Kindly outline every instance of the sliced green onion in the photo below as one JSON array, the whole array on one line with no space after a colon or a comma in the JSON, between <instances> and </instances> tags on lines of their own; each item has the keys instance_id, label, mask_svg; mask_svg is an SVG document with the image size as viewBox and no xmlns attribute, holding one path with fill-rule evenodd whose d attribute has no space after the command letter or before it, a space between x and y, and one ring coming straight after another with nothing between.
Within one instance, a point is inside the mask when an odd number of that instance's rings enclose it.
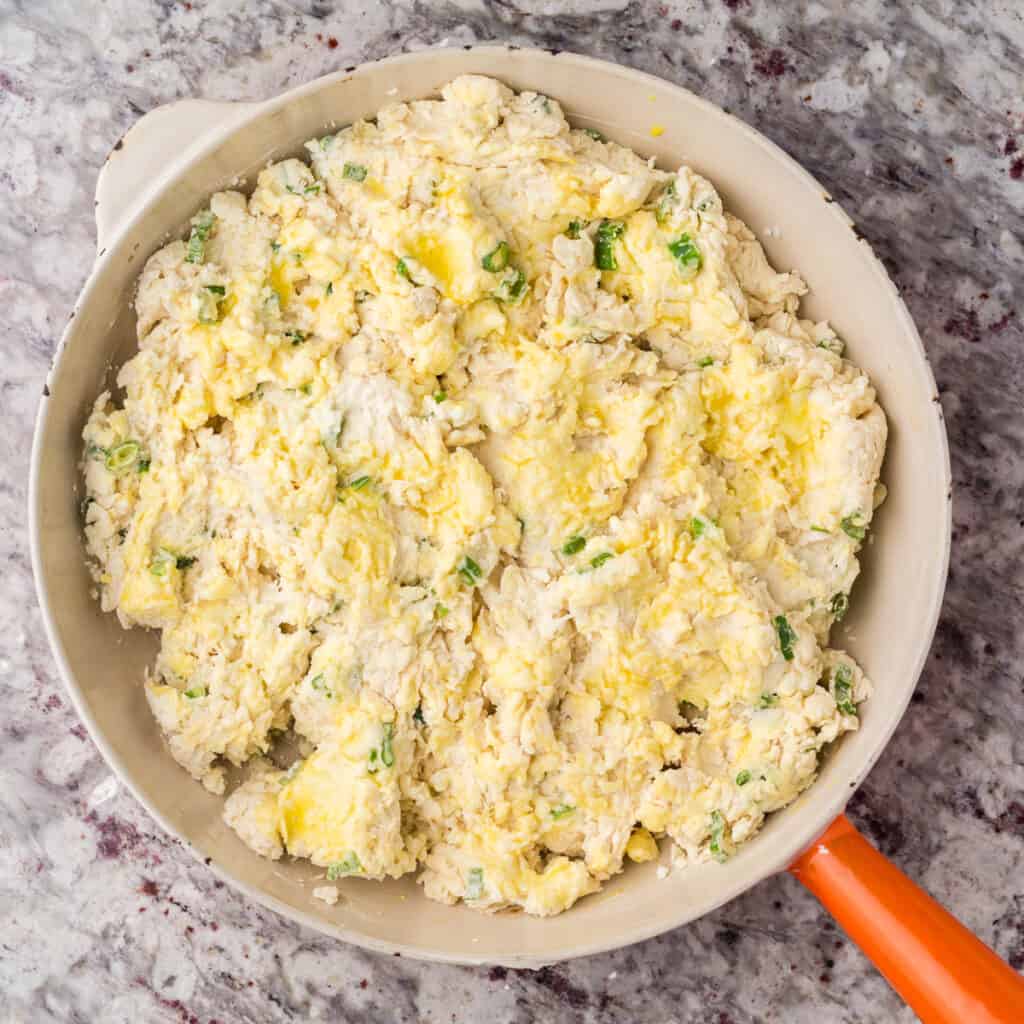
<instances>
[{"instance_id":1,"label":"sliced green onion","mask_svg":"<svg viewBox=\"0 0 1024 1024\"><path fill-rule=\"evenodd\" d=\"M438 603L434 609L434 617L441 620L449 614L449 610L445 605Z\"/></svg>"},{"instance_id":2,"label":"sliced green onion","mask_svg":"<svg viewBox=\"0 0 1024 1024\"><path fill-rule=\"evenodd\" d=\"M711 812L710 821L710 851L715 860L721 863L729 858L723 847L725 824L724 818L718 809Z\"/></svg>"},{"instance_id":3,"label":"sliced green onion","mask_svg":"<svg viewBox=\"0 0 1024 1024\"><path fill-rule=\"evenodd\" d=\"M481 264L484 270L496 273L505 270L509 263L510 257L510 249L507 243L503 240L498 242L496 246L482 258Z\"/></svg>"},{"instance_id":4,"label":"sliced green onion","mask_svg":"<svg viewBox=\"0 0 1024 1024\"><path fill-rule=\"evenodd\" d=\"M705 368L713 365L714 361L713 357L709 356L704 356L698 360L696 365L700 368Z\"/></svg>"},{"instance_id":5,"label":"sliced green onion","mask_svg":"<svg viewBox=\"0 0 1024 1024\"><path fill-rule=\"evenodd\" d=\"M570 221L565 233L571 239L575 240L580 238L582 232L586 225L586 222L574 219L575 220Z\"/></svg>"},{"instance_id":6,"label":"sliced green onion","mask_svg":"<svg viewBox=\"0 0 1024 1024\"><path fill-rule=\"evenodd\" d=\"M695 516L691 518L689 526L691 534L695 540L704 535L707 528L707 523L703 517Z\"/></svg>"},{"instance_id":7,"label":"sliced green onion","mask_svg":"<svg viewBox=\"0 0 1024 1024\"><path fill-rule=\"evenodd\" d=\"M422 709L422 705L418 705L414 712L412 717L414 722L421 726L426 726L426 721Z\"/></svg>"},{"instance_id":8,"label":"sliced green onion","mask_svg":"<svg viewBox=\"0 0 1024 1024\"><path fill-rule=\"evenodd\" d=\"M670 215L672 208L677 204L678 200L676 181L674 178L666 187L662 193L655 213L656 221L660 224L664 223Z\"/></svg>"},{"instance_id":9,"label":"sliced green onion","mask_svg":"<svg viewBox=\"0 0 1024 1024\"><path fill-rule=\"evenodd\" d=\"M668 244L668 249L676 261L677 267L686 279L692 278L700 271L703 261L701 253L688 234L683 233L677 240Z\"/></svg>"},{"instance_id":10,"label":"sliced green onion","mask_svg":"<svg viewBox=\"0 0 1024 1024\"><path fill-rule=\"evenodd\" d=\"M835 621L838 622L844 618L849 606L849 599L847 594L840 592L833 596L830 607Z\"/></svg>"},{"instance_id":11,"label":"sliced green onion","mask_svg":"<svg viewBox=\"0 0 1024 1024\"><path fill-rule=\"evenodd\" d=\"M86 456L95 461L105 461L109 453L107 449L94 443L89 443L86 447Z\"/></svg>"},{"instance_id":12,"label":"sliced green onion","mask_svg":"<svg viewBox=\"0 0 1024 1024\"><path fill-rule=\"evenodd\" d=\"M352 479L347 485L349 489L357 491L361 490L367 486L371 482L372 478L366 474Z\"/></svg>"},{"instance_id":13,"label":"sliced green onion","mask_svg":"<svg viewBox=\"0 0 1024 1024\"><path fill-rule=\"evenodd\" d=\"M364 181L367 176L367 168L363 165L346 162L343 167L342 173L344 178L358 182Z\"/></svg>"},{"instance_id":14,"label":"sliced green onion","mask_svg":"<svg viewBox=\"0 0 1024 1024\"><path fill-rule=\"evenodd\" d=\"M330 297L333 293L333 282L329 281L325 288L325 295Z\"/></svg>"},{"instance_id":15,"label":"sliced green onion","mask_svg":"<svg viewBox=\"0 0 1024 1024\"><path fill-rule=\"evenodd\" d=\"M132 439L116 445L109 450L105 459L105 466L112 473L117 476L123 475L132 469L137 468L141 459L145 458L140 444ZM147 459L146 463L147 469L149 464Z\"/></svg>"},{"instance_id":16,"label":"sliced green onion","mask_svg":"<svg viewBox=\"0 0 1024 1024\"><path fill-rule=\"evenodd\" d=\"M599 142L603 142L607 141L605 136L599 131L590 127L586 127L580 130L592 139Z\"/></svg>"},{"instance_id":17,"label":"sliced green onion","mask_svg":"<svg viewBox=\"0 0 1024 1024\"><path fill-rule=\"evenodd\" d=\"M613 553L609 552L603 552L593 557L590 561L590 565L595 569L599 568L608 561L614 557Z\"/></svg>"},{"instance_id":18,"label":"sliced green onion","mask_svg":"<svg viewBox=\"0 0 1024 1024\"><path fill-rule=\"evenodd\" d=\"M759 708L768 708L776 706L779 700L778 695L774 693L762 693L759 698L758 705Z\"/></svg>"},{"instance_id":19,"label":"sliced green onion","mask_svg":"<svg viewBox=\"0 0 1024 1024\"><path fill-rule=\"evenodd\" d=\"M385 767L392 767L394 764L394 755L392 747L392 741L394 733L394 727L392 723L385 723L383 726L383 736L381 748L381 760Z\"/></svg>"},{"instance_id":20,"label":"sliced green onion","mask_svg":"<svg viewBox=\"0 0 1024 1024\"><path fill-rule=\"evenodd\" d=\"M204 287L206 291L214 295L222 297L226 295L226 290L224 286L220 285L205 285Z\"/></svg>"},{"instance_id":21,"label":"sliced green onion","mask_svg":"<svg viewBox=\"0 0 1024 1024\"><path fill-rule=\"evenodd\" d=\"M475 586L477 582L483 575L480 567L468 554L464 559L462 565L458 567L457 572L461 579L469 586Z\"/></svg>"},{"instance_id":22,"label":"sliced green onion","mask_svg":"<svg viewBox=\"0 0 1024 1024\"><path fill-rule=\"evenodd\" d=\"M594 246L595 264L602 271L613 271L618 269L618 264L614 254L614 242L624 234L625 226L622 221L610 220L603 220L597 229Z\"/></svg>"},{"instance_id":23,"label":"sliced green onion","mask_svg":"<svg viewBox=\"0 0 1024 1024\"><path fill-rule=\"evenodd\" d=\"M470 900L476 900L481 898L483 894L484 873L482 868L477 867L472 869L468 872L465 899Z\"/></svg>"},{"instance_id":24,"label":"sliced green onion","mask_svg":"<svg viewBox=\"0 0 1024 1024\"><path fill-rule=\"evenodd\" d=\"M853 700L853 683L851 670L848 665L840 664L836 669L833 679L834 698L838 710L845 715L854 715L858 714L856 705Z\"/></svg>"},{"instance_id":25,"label":"sliced green onion","mask_svg":"<svg viewBox=\"0 0 1024 1024\"><path fill-rule=\"evenodd\" d=\"M272 250L275 254L279 252L281 248L280 243L276 241L272 241L270 244Z\"/></svg>"},{"instance_id":26,"label":"sliced green onion","mask_svg":"<svg viewBox=\"0 0 1024 1024\"><path fill-rule=\"evenodd\" d=\"M792 661L794 656L793 645L797 641L797 636L784 615L778 615L772 620L777 633L779 645L783 658L787 661Z\"/></svg>"},{"instance_id":27,"label":"sliced green onion","mask_svg":"<svg viewBox=\"0 0 1024 1024\"><path fill-rule=\"evenodd\" d=\"M574 812L576 809L575 805L563 803L556 806L551 810L551 817L556 820L563 818Z\"/></svg>"},{"instance_id":28,"label":"sliced green onion","mask_svg":"<svg viewBox=\"0 0 1024 1024\"><path fill-rule=\"evenodd\" d=\"M175 560L176 568L180 570L186 570L196 564L198 560L197 556L183 555L178 555Z\"/></svg>"},{"instance_id":29,"label":"sliced green onion","mask_svg":"<svg viewBox=\"0 0 1024 1024\"><path fill-rule=\"evenodd\" d=\"M195 687L184 691L184 697L191 699L196 699L208 696L208 692L206 687Z\"/></svg>"},{"instance_id":30,"label":"sliced green onion","mask_svg":"<svg viewBox=\"0 0 1024 1024\"><path fill-rule=\"evenodd\" d=\"M736 785L741 787L747 784L751 779L751 771L744 769L738 773L735 779Z\"/></svg>"},{"instance_id":31,"label":"sliced green onion","mask_svg":"<svg viewBox=\"0 0 1024 1024\"><path fill-rule=\"evenodd\" d=\"M215 218L211 211L207 210L201 213L193 220L185 260L190 263L195 264L203 263L205 258L205 246L213 226Z\"/></svg>"},{"instance_id":32,"label":"sliced green onion","mask_svg":"<svg viewBox=\"0 0 1024 1024\"><path fill-rule=\"evenodd\" d=\"M308 337L307 333L297 329L293 329L285 332L285 337L292 341L293 346L296 346L306 341Z\"/></svg>"},{"instance_id":33,"label":"sliced green onion","mask_svg":"<svg viewBox=\"0 0 1024 1024\"><path fill-rule=\"evenodd\" d=\"M329 699L333 699L333 690L327 685L324 674L318 674L310 681L310 685L313 690L322 693Z\"/></svg>"},{"instance_id":34,"label":"sliced green onion","mask_svg":"<svg viewBox=\"0 0 1024 1024\"><path fill-rule=\"evenodd\" d=\"M863 516L859 511L842 519L840 524L841 528L848 536L857 541L863 541L866 534L867 527L864 521Z\"/></svg>"},{"instance_id":35,"label":"sliced green onion","mask_svg":"<svg viewBox=\"0 0 1024 1024\"><path fill-rule=\"evenodd\" d=\"M525 274L518 268L510 266L506 268L504 275L497 288L491 295L500 302L510 304L517 304L525 294L528 284Z\"/></svg>"},{"instance_id":36,"label":"sliced green onion","mask_svg":"<svg viewBox=\"0 0 1024 1024\"><path fill-rule=\"evenodd\" d=\"M176 565L176 557L173 553L166 549L161 548L156 553L150 563L149 570L152 575L159 578L163 578L167 576L170 567Z\"/></svg>"},{"instance_id":37,"label":"sliced green onion","mask_svg":"<svg viewBox=\"0 0 1024 1024\"><path fill-rule=\"evenodd\" d=\"M561 550L562 554L569 556L574 555L583 550L587 542L585 538L578 535L572 537L563 545Z\"/></svg>"},{"instance_id":38,"label":"sliced green onion","mask_svg":"<svg viewBox=\"0 0 1024 1024\"><path fill-rule=\"evenodd\" d=\"M320 193L321 189L321 183L315 182L307 186L303 190L305 195L315 195Z\"/></svg>"},{"instance_id":39,"label":"sliced green onion","mask_svg":"<svg viewBox=\"0 0 1024 1024\"><path fill-rule=\"evenodd\" d=\"M209 325L218 323L222 318L222 300L218 298L216 293L211 291L207 286L194 297L197 319L200 324Z\"/></svg>"},{"instance_id":40,"label":"sliced green onion","mask_svg":"<svg viewBox=\"0 0 1024 1024\"><path fill-rule=\"evenodd\" d=\"M358 873L362 871L361 863L355 851L351 851L341 860L333 863L328 866L326 875L329 881L333 881L350 874Z\"/></svg>"},{"instance_id":41,"label":"sliced green onion","mask_svg":"<svg viewBox=\"0 0 1024 1024\"><path fill-rule=\"evenodd\" d=\"M396 273L412 283L412 278L408 266L403 258L399 258L396 263Z\"/></svg>"},{"instance_id":42,"label":"sliced green onion","mask_svg":"<svg viewBox=\"0 0 1024 1024\"><path fill-rule=\"evenodd\" d=\"M444 389L439 389L432 396L435 403L440 404L444 402L448 398L447 393Z\"/></svg>"}]
</instances>

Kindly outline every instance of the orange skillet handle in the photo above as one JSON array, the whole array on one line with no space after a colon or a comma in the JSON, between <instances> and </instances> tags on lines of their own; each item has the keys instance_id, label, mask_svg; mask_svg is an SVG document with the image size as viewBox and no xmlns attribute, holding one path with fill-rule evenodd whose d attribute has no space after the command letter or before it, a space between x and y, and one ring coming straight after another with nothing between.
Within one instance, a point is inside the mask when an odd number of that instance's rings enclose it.
<instances>
[{"instance_id":1,"label":"orange skillet handle","mask_svg":"<svg viewBox=\"0 0 1024 1024\"><path fill-rule=\"evenodd\" d=\"M842 814L819 839L788 868L817 897L924 1022L930 1024L1018 1024L1024 1021L1024 979L874 848Z\"/></svg>"}]
</instances>

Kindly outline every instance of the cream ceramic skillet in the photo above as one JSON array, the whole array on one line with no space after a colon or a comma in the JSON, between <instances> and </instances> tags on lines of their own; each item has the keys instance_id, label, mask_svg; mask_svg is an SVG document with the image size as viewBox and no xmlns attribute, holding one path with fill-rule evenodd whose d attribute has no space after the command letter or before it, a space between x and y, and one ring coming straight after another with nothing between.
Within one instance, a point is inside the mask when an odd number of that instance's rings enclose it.
<instances>
[{"instance_id":1,"label":"cream ceramic skillet","mask_svg":"<svg viewBox=\"0 0 1024 1024\"><path fill-rule=\"evenodd\" d=\"M933 636L944 588L950 536L950 469L934 381L913 323L883 268L836 202L787 155L747 126L683 89L635 71L572 54L480 47L417 52L322 78L262 104L232 104L186 101L158 109L139 121L112 152L100 176L97 197L98 257L66 328L42 401L33 450L30 517L38 593L52 647L74 703L108 762L155 818L228 882L287 917L369 949L443 961L530 967L626 945L692 921L802 857L804 877L819 878L827 843L815 841L839 814L880 753L909 701ZM317 870L306 862L269 862L249 850L222 821L222 799L204 792L166 753L139 683L157 648L153 635L123 631L92 597L78 510L81 429L92 400L135 347L132 289L147 257L170 237L180 236L189 217L218 189L251 182L266 162L299 153L304 140L399 101L429 96L453 76L478 72L558 98L577 126L590 126L671 168L684 160L715 184L729 208L762 236L773 265L800 270L811 287L804 315L833 321L853 359L875 382L891 428L884 473L889 495L863 559L865 567L837 642L849 648L875 683L875 695L864 707L860 731L847 735L825 761L818 781L725 864L700 865L659 880L655 864L635 865L562 915L547 920L508 914L490 916L425 900L411 878L380 884L345 880L335 907L310 898ZM847 891L860 892L861 879L846 879ZM828 865L849 860L830 851Z\"/></svg>"}]
</instances>

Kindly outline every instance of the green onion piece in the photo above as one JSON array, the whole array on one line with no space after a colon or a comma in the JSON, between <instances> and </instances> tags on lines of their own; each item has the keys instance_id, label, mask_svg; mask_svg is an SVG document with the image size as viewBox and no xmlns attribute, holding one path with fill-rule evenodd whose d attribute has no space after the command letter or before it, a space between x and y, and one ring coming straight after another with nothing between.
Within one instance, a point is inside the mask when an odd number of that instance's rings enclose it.
<instances>
[{"instance_id":1,"label":"green onion piece","mask_svg":"<svg viewBox=\"0 0 1024 1024\"><path fill-rule=\"evenodd\" d=\"M373 748L369 753L367 769L368 773L373 774L379 771L380 766L379 761L379 751L377 748Z\"/></svg>"},{"instance_id":2,"label":"green onion piece","mask_svg":"<svg viewBox=\"0 0 1024 1024\"><path fill-rule=\"evenodd\" d=\"M214 295L222 297L226 295L226 290L224 286L220 285L204 285L205 290Z\"/></svg>"},{"instance_id":3,"label":"green onion piece","mask_svg":"<svg viewBox=\"0 0 1024 1024\"><path fill-rule=\"evenodd\" d=\"M834 697L838 711L846 715L857 715L857 707L853 700L853 683L851 670L848 665L840 664L836 669L833 680Z\"/></svg>"},{"instance_id":4,"label":"green onion piece","mask_svg":"<svg viewBox=\"0 0 1024 1024\"><path fill-rule=\"evenodd\" d=\"M294 347L306 341L308 337L307 333L300 330L293 329L285 332L285 337L291 340Z\"/></svg>"},{"instance_id":5,"label":"green onion piece","mask_svg":"<svg viewBox=\"0 0 1024 1024\"><path fill-rule=\"evenodd\" d=\"M394 727L392 723L385 723L383 726L383 737L380 756L382 762L385 767L392 767L394 764L394 755L392 747L392 742L394 731Z\"/></svg>"},{"instance_id":6,"label":"green onion piece","mask_svg":"<svg viewBox=\"0 0 1024 1024\"><path fill-rule=\"evenodd\" d=\"M586 225L584 221L573 219L575 220L570 221L565 233L571 239L575 240L579 238Z\"/></svg>"},{"instance_id":7,"label":"green onion piece","mask_svg":"<svg viewBox=\"0 0 1024 1024\"><path fill-rule=\"evenodd\" d=\"M847 594L843 593L838 593L831 599L831 611L835 621L838 622L842 620L848 610L849 604L849 599Z\"/></svg>"},{"instance_id":8,"label":"green onion piece","mask_svg":"<svg viewBox=\"0 0 1024 1024\"><path fill-rule=\"evenodd\" d=\"M759 698L758 705L759 708L769 708L777 705L779 700L778 695L774 693L762 693Z\"/></svg>"},{"instance_id":9,"label":"green onion piece","mask_svg":"<svg viewBox=\"0 0 1024 1024\"><path fill-rule=\"evenodd\" d=\"M662 193L655 214L657 223L661 224L665 222L670 215L673 206L675 206L678 200L676 184L676 180L672 179Z\"/></svg>"},{"instance_id":10,"label":"green onion piece","mask_svg":"<svg viewBox=\"0 0 1024 1024\"><path fill-rule=\"evenodd\" d=\"M448 398L447 393L444 389L439 389L432 396L435 403L440 404L444 402Z\"/></svg>"},{"instance_id":11,"label":"green onion piece","mask_svg":"<svg viewBox=\"0 0 1024 1024\"><path fill-rule=\"evenodd\" d=\"M107 449L94 443L89 443L86 447L86 456L95 461L105 460L109 454Z\"/></svg>"},{"instance_id":12,"label":"green onion piece","mask_svg":"<svg viewBox=\"0 0 1024 1024\"><path fill-rule=\"evenodd\" d=\"M696 540L705 534L707 527L707 523L703 517L697 516L691 518L689 526L691 534Z\"/></svg>"},{"instance_id":13,"label":"green onion piece","mask_svg":"<svg viewBox=\"0 0 1024 1024\"><path fill-rule=\"evenodd\" d=\"M304 195L312 195L319 194L321 190L321 183L315 182L304 188Z\"/></svg>"},{"instance_id":14,"label":"green onion piece","mask_svg":"<svg viewBox=\"0 0 1024 1024\"><path fill-rule=\"evenodd\" d=\"M705 368L709 366L713 365L714 361L713 357L709 356L704 356L698 360L696 365L700 368Z\"/></svg>"},{"instance_id":15,"label":"green onion piece","mask_svg":"<svg viewBox=\"0 0 1024 1024\"><path fill-rule=\"evenodd\" d=\"M507 243L503 240L498 242L496 246L482 258L481 264L484 270L496 273L505 270L509 263L510 257L510 250Z\"/></svg>"},{"instance_id":16,"label":"green onion piece","mask_svg":"<svg viewBox=\"0 0 1024 1024\"><path fill-rule=\"evenodd\" d=\"M591 559L590 564L595 570L614 557L613 553L609 552L602 552Z\"/></svg>"},{"instance_id":17,"label":"green onion piece","mask_svg":"<svg viewBox=\"0 0 1024 1024\"><path fill-rule=\"evenodd\" d=\"M784 615L778 615L773 620L773 624L776 630L778 636L779 646L784 659L787 661L793 660L794 655L793 648L793 644L797 641L797 636Z\"/></svg>"},{"instance_id":18,"label":"green onion piece","mask_svg":"<svg viewBox=\"0 0 1024 1024\"><path fill-rule=\"evenodd\" d=\"M481 898L483 894L484 873L482 868L477 867L472 869L468 872L465 899L470 900L476 900Z\"/></svg>"},{"instance_id":19,"label":"green onion piece","mask_svg":"<svg viewBox=\"0 0 1024 1024\"><path fill-rule=\"evenodd\" d=\"M441 620L449 614L449 609L444 605L439 603L435 606L434 613L434 617Z\"/></svg>"},{"instance_id":20,"label":"green onion piece","mask_svg":"<svg viewBox=\"0 0 1024 1024\"><path fill-rule=\"evenodd\" d=\"M563 818L572 813L577 809L574 805L564 803L558 805L551 810L551 817L556 820Z\"/></svg>"},{"instance_id":21,"label":"green onion piece","mask_svg":"<svg viewBox=\"0 0 1024 1024\"><path fill-rule=\"evenodd\" d=\"M137 441L129 440L116 445L110 449L105 458L105 467L116 476L120 476L137 467L140 460L143 456L141 445Z\"/></svg>"},{"instance_id":22,"label":"green onion piece","mask_svg":"<svg viewBox=\"0 0 1024 1024\"><path fill-rule=\"evenodd\" d=\"M811 530L815 532L826 533L826 534L830 532L827 528L812 524L810 527Z\"/></svg>"},{"instance_id":23,"label":"green onion piece","mask_svg":"<svg viewBox=\"0 0 1024 1024\"><path fill-rule=\"evenodd\" d=\"M618 264L614 254L614 241L622 237L625 230L624 222L612 220L603 220L597 229L594 246L595 264L602 271L613 271L618 269Z\"/></svg>"},{"instance_id":24,"label":"green onion piece","mask_svg":"<svg viewBox=\"0 0 1024 1024\"><path fill-rule=\"evenodd\" d=\"M744 769L738 773L735 779L736 785L741 787L747 784L751 779L751 771Z\"/></svg>"},{"instance_id":25,"label":"green onion piece","mask_svg":"<svg viewBox=\"0 0 1024 1024\"><path fill-rule=\"evenodd\" d=\"M362 165L346 162L343 167L342 173L344 178L358 182L364 181L367 176L367 168Z\"/></svg>"},{"instance_id":26,"label":"green onion piece","mask_svg":"<svg viewBox=\"0 0 1024 1024\"><path fill-rule=\"evenodd\" d=\"M862 515L859 511L849 516L842 519L840 525L843 531L854 540L859 541L863 541L867 528Z\"/></svg>"},{"instance_id":27,"label":"green onion piece","mask_svg":"<svg viewBox=\"0 0 1024 1024\"><path fill-rule=\"evenodd\" d=\"M350 851L342 860L333 863L328 866L326 875L329 881L334 881L341 877L352 874L361 872L362 868L361 863L357 855L354 851Z\"/></svg>"},{"instance_id":28,"label":"green onion piece","mask_svg":"<svg viewBox=\"0 0 1024 1024\"><path fill-rule=\"evenodd\" d=\"M414 722L421 726L426 726L426 721L422 709L422 705L418 705L414 712L412 717Z\"/></svg>"},{"instance_id":29,"label":"green onion piece","mask_svg":"<svg viewBox=\"0 0 1024 1024\"><path fill-rule=\"evenodd\" d=\"M688 234L683 233L677 240L668 244L668 249L676 261L677 267L686 279L692 278L700 271L703 262L701 253Z\"/></svg>"},{"instance_id":30,"label":"green onion piece","mask_svg":"<svg viewBox=\"0 0 1024 1024\"><path fill-rule=\"evenodd\" d=\"M587 543L585 538L576 534L568 540L563 546L561 550L563 554L569 556L574 555L582 550Z\"/></svg>"},{"instance_id":31,"label":"green onion piece","mask_svg":"<svg viewBox=\"0 0 1024 1024\"><path fill-rule=\"evenodd\" d=\"M325 295L330 297L333 293L333 282L329 281L325 288Z\"/></svg>"},{"instance_id":32,"label":"green onion piece","mask_svg":"<svg viewBox=\"0 0 1024 1024\"><path fill-rule=\"evenodd\" d=\"M404 259L399 258L396 263L396 273L412 283L412 278L407 265Z\"/></svg>"},{"instance_id":33,"label":"green onion piece","mask_svg":"<svg viewBox=\"0 0 1024 1024\"><path fill-rule=\"evenodd\" d=\"M194 565L198 560L196 556L178 555L175 560L176 568L180 570L186 570Z\"/></svg>"},{"instance_id":34,"label":"green onion piece","mask_svg":"<svg viewBox=\"0 0 1024 1024\"><path fill-rule=\"evenodd\" d=\"M193 264L203 263L205 258L205 244L208 239L216 217L208 210L199 214L193 221L187 248L186 261Z\"/></svg>"},{"instance_id":35,"label":"green onion piece","mask_svg":"<svg viewBox=\"0 0 1024 1024\"><path fill-rule=\"evenodd\" d=\"M195 296L195 302L197 313L197 319L200 324L209 325L217 323L222 319L221 301L207 287Z\"/></svg>"},{"instance_id":36,"label":"green onion piece","mask_svg":"<svg viewBox=\"0 0 1024 1024\"><path fill-rule=\"evenodd\" d=\"M196 699L204 697L208 695L207 687L195 687L184 691L184 697L191 699Z\"/></svg>"},{"instance_id":37,"label":"green onion piece","mask_svg":"<svg viewBox=\"0 0 1024 1024\"><path fill-rule=\"evenodd\" d=\"M475 586L477 582L483 575L480 567L472 558L467 555L464 559L462 565L458 567L457 572L461 579L469 586Z\"/></svg>"},{"instance_id":38,"label":"green onion piece","mask_svg":"<svg viewBox=\"0 0 1024 1024\"><path fill-rule=\"evenodd\" d=\"M497 288L491 295L500 302L510 304L516 304L523 298L528 286L526 275L519 269L511 266L505 269L504 275Z\"/></svg>"},{"instance_id":39,"label":"green onion piece","mask_svg":"<svg viewBox=\"0 0 1024 1024\"><path fill-rule=\"evenodd\" d=\"M311 688L315 691L319 692L329 699L333 699L334 695L332 689L327 685L324 674L317 674L310 682Z\"/></svg>"},{"instance_id":40,"label":"green onion piece","mask_svg":"<svg viewBox=\"0 0 1024 1024\"><path fill-rule=\"evenodd\" d=\"M280 243L276 241L272 241L270 244L272 250L275 254L279 252L281 248Z\"/></svg>"},{"instance_id":41,"label":"green onion piece","mask_svg":"<svg viewBox=\"0 0 1024 1024\"><path fill-rule=\"evenodd\" d=\"M352 490L359 491L366 487L370 483L372 478L366 475L362 475L352 480L346 485Z\"/></svg>"},{"instance_id":42,"label":"green onion piece","mask_svg":"<svg viewBox=\"0 0 1024 1024\"><path fill-rule=\"evenodd\" d=\"M607 141L605 136L599 131L590 127L586 127L580 130L592 139L599 142L603 142Z\"/></svg>"},{"instance_id":43,"label":"green onion piece","mask_svg":"<svg viewBox=\"0 0 1024 1024\"><path fill-rule=\"evenodd\" d=\"M715 860L721 863L729 858L723 848L725 821L720 811L715 810L711 812L710 823L710 850Z\"/></svg>"},{"instance_id":44,"label":"green onion piece","mask_svg":"<svg viewBox=\"0 0 1024 1024\"><path fill-rule=\"evenodd\" d=\"M163 578L167 576L169 568L176 564L176 556L171 552L161 547L156 553L150 563L149 570L152 575L159 578Z\"/></svg>"}]
</instances>

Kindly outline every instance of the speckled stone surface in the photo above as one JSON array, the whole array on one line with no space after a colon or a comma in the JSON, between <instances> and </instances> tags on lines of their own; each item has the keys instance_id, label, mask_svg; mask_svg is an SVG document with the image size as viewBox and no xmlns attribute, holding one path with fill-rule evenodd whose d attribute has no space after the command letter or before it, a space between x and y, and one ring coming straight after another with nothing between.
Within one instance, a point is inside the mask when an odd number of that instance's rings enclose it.
<instances>
[{"instance_id":1,"label":"speckled stone surface","mask_svg":"<svg viewBox=\"0 0 1024 1024\"><path fill-rule=\"evenodd\" d=\"M1024 393L1024 21L1018 0L861 0L857 4L724 0L654 3L459 0L455 2L330 3L325 0L0 2L0 293L5 324L0 336L0 560L0 1021L167 1022L401 1021L576 1022L897 1022L915 1019L809 895L789 878L774 878L690 927L620 952L533 972L430 966L347 948L246 903L165 836L113 778L66 701L35 606L25 527L27 457L41 385L62 326L94 257L93 192L98 167L117 138L144 112L181 96L255 100L346 65L428 45L495 39L588 52L665 76L734 111L796 156L840 200L889 267L920 328L938 380L950 434L956 490L952 571L938 639L908 715L853 805L850 813L882 849L1019 969L1024 968Z\"/></svg>"}]
</instances>

